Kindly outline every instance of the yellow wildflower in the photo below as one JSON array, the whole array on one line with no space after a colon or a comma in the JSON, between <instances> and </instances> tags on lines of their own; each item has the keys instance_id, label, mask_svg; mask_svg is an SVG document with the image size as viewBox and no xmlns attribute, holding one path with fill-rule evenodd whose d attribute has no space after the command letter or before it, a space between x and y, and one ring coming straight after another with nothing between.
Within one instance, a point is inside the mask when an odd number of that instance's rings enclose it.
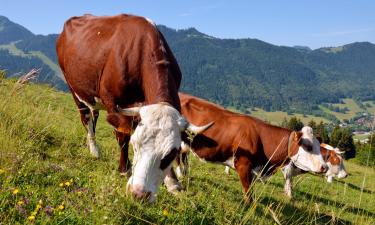
<instances>
[{"instance_id":1,"label":"yellow wildflower","mask_svg":"<svg viewBox=\"0 0 375 225\"><path fill-rule=\"evenodd\" d=\"M17 202L17 205L21 206L22 204L23 206L24 202L25 201L21 200Z\"/></svg>"},{"instance_id":2,"label":"yellow wildflower","mask_svg":"<svg viewBox=\"0 0 375 225\"><path fill-rule=\"evenodd\" d=\"M40 199L38 203L41 205L43 204L43 201L41 200Z\"/></svg>"},{"instance_id":3,"label":"yellow wildflower","mask_svg":"<svg viewBox=\"0 0 375 225\"><path fill-rule=\"evenodd\" d=\"M73 183L73 179L72 177L69 181L72 183Z\"/></svg>"},{"instance_id":4,"label":"yellow wildflower","mask_svg":"<svg viewBox=\"0 0 375 225\"><path fill-rule=\"evenodd\" d=\"M32 221L33 219L34 221L35 217L36 216L32 215L28 217L28 220Z\"/></svg>"},{"instance_id":5,"label":"yellow wildflower","mask_svg":"<svg viewBox=\"0 0 375 225\"><path fill-rule=\"evenodd\" d=\"M60 183L59 186L62 187L65 185L62 183Z\"/></svg>"},{"instance_id":6,"label":"yellow wildflower","mask_svg":"<svg viewBox=\"0 0 375 225\"><path fill-rule=\"evenodd\" d=\"M36 209L36 211L40 209L41 208L43 207L39 204L37 204Z\"/></svg>"},{"instance_id":7,"label":"yellow wildflower","mask_svg":"<svg viewBox=\"0 0 375 225\"><path fill-rule=\"evenodd\" d=\"M38 212L34 211L31 213L31 216L35 216L37 213Z\"/></svg>"},{"instance_id":8,"label":"yellow wildflower","mask_svg":"<svg viewBox=\"0 0 375 225\"><path fill-rule=\"evenodd\" d=\"M166 216L170 215L169 214L168 210L166 209L163 210L163 215Z\"/></svg>"},{"instance_id":9,"label":"yellow wildflower","mask_svg":"<svg viewBox=\"0 0 375 225\"><path fill-rule=\"evenodd\" d=\"M70 182L68 181L66 182L65 183L66 186L70 186Z\"/></svg>"},{"instance_id":10,"label":"yellow wildflower","mask_svg":"<svg viewBox=\"0 0 375 225\"><path fill-rule=\"evenodd\" d=\"M18 193L19 193L19 188L18 190L17 188L13 190L12 194L15 195Z\"/></svg>"},{"instance_id":11,"label":"yellow wildflower","mask_svg":"<svg viewBox=\"0 0 375 225\"><path fill-rule=\"evenodd\" d=\"M64 210L64 205L62 204L58 206L59 211L60 210Z\"/></svg>"}]
</instances>

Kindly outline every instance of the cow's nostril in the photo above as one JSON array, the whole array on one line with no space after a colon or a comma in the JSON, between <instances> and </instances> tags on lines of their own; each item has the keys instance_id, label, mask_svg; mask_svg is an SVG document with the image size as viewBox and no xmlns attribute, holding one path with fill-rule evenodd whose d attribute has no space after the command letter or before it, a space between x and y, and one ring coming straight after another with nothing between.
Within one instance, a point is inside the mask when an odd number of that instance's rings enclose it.
<instances>
[{"instance_id":1,"label":"cow's nostril","mask_svg":"<svg viewBox=\"0 0 375 225\"><path fill-rule=\"evenodd\" d=\"M135 198L139 200L148 200L151 195L151 192L134 192L132 193Z\"/></svg>"}]
</instances>

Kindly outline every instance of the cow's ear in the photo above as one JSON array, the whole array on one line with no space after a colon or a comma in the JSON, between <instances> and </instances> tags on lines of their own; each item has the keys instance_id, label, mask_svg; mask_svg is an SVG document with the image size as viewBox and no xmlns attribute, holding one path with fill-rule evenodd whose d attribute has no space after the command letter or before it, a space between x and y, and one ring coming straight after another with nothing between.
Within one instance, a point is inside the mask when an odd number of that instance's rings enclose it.
<instances>
[{"instance_id":1,"label":"cow's ear","mask_svg":"<svg viewBox=\"0 0 375 225\"><path fill-rule=\"evenodd\" d=\"M125 116L123 116L118 113L109 113L107 116L107 122L111 124L117 132L123 133L130 134L131 130L131 127L128 121L124 118L123 117Z\"/></svg>"},{"instance_id":2,"label":"cow's ear","mask_svg":"<svg viewBox=\"0 0 375 225\"><path fill-rule=\"evenodd\" d=\"M294 137L293 138L295 142L298 142L299 141L300 143L303 133L299 131L294 133Z\"/></svg>"}]
</instances>

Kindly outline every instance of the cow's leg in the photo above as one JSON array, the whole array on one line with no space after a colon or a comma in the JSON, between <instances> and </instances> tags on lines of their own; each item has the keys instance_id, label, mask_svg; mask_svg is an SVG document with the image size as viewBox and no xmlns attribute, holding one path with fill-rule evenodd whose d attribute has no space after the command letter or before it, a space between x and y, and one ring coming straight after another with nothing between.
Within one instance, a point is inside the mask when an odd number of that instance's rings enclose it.
<instances>
[{"instance_id":1,"label":"cow's leg","mask_svg":"<svg viewBox=\"0 0 375 225\"><path fill-rule=\"evenodd\" d=\"M78 107L80 114L81 121L87 132L87 144L89 148L90 152L94 157L99 158L100 154L99 148L97 146L95 138L95 132L97 120L99 115L99 111L92 109L87 105L79 100L72 90L72 92L73 98Z\"/></svg>"},{"instance_id":2,"label":"cow's leg","mask_svg":"<svg viewBox=\"0 0 375 225\"><path fill-rule=\"evenodd\" d=\"M128 150L129 146L130 134L124 133L119 132L115 131L116 135L120 148L120 153L119 168L118 168L121 175L125 175L128 177L132 176L131 175L131 163L128 156Z\"/></svg>"},{"instance_id":3,"label":"cow's leg","mask_svg":"<svg viewBox=\"0 0 375 225\"><path fill-rule=\"evenodd\" d=\"M176 174L178 178L182 178L187 176L188 170L188 154L187 152L183 152L179 154L176 159L177 165L176 170Z\"/></svg>"},{"instance_id":4,"label":"cow's leg","mask_svg":"<svg viewBox=\"0 0 375 225\"><path fill-rule=\"evenodd\" d=\"M90 111L89 115L85 114L85 117L88 118L87 125L86 124L87 132L87 141L90 151L91 154L96 157L99 158L100 154L100 151L96 143L95 131L96 127L97 120L99 115L99 111L95 110L91 110L93 111ZM82 113L81 116L82 118Z\"/></svg>"},{"instance_id":5,"label":"cow's leg","mask_svg":"<svg viewBox=\"0 0 375 225\"><path fill-rule=\"evenodd\" d=\"M228 176L230 173L230 167L229 166L225 166L225 172Z\"/></svg>"},{"instance_id":6,"label":"cow's leg","mask_svg":"<svg viewBox=\"0 0 375 225\"><path fill-rule=\"evenodd\" d=\"M251 163L249 159L248 158L243 156L244 157L239 157L235 159L234 165L236 170L238 174L245 193L245 201L246 203L250 203L252 201L251 194L250 186L252 181L251 167Z\"/></svg>"},{"instance_id":7,"label":"cow's leg","mask_svg":"<svg viewBox=\"0 0 375 225\"><path fill-rule=\"evenodd\" d=\"M330 175L327 176L327 181L328 183L332 183L333 181L334 176Z\"/></svg>"},{"instance_id":8,"label":"cow's leg","mask_svg":"<svg viewBox=\"0 0 375 225\"><path fill-rule=\"evenodd\" d=\"M284 176L285 181L284 190L285 194L290 198L292 198L292 178L302 173L302 171L294 166L292 163L290 163L288 164L282 168L282 172Z\"/></svg>"},{"instance_id":9,"label":"cow's leg","mask_svg":"<svg viewBox=\"0 0 375 225\"><path fill-rule=\"evenodd\" d=\"M173 168L171 167L169 171L167 173L166 177L164 179L164 184L166 185L168 192L175 194L176 194L182 191L183 190L182 186L178 180L175 173L174 172Z\"/></svg>"}]
</instances>

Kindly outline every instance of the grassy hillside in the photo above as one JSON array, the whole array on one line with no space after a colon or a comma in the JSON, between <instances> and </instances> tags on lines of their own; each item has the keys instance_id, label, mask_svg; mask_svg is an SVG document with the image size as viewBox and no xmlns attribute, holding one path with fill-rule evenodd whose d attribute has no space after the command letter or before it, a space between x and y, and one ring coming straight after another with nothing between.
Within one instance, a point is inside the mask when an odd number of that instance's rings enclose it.
<instances>
[{"instance_id":1,"label":"grassy hillside","mask_svg":"<svg viewBox=\"0 0 375 225\"><path fill-rule=\"evenodd\" d=\"M271 112L267 112L261 109L257 108L255 109L257 110L252 110L251 113L252 116L259 118L263 120L268 121L272 123L277 125L281 124L285 117L289 120L289 118L294 116L300 118L303 123L306 124L312 120L313 120L319 124L322 120L324 123L330 122L326 119L321 117L317 117L312 115L306 115L295 113L292 114L294 115L288 115L288 113L280 111Z\"/></svg>"},{"instance_id":2,"label":"grassy hillside","mask_svg":"<svg viewBox=\"0 0 375 225\"><path fill-rule=\"evenodd\" d=\"M187 191L177 196L172 196L162 186L155 204L142 204L131 199L125 192L126 178L120 177L117 171L119 152L112 130L104 121L104 113L100 116L97 139L104 155L99 161L91 157L85 143L85 133L70 95L58 92L45 86L35 85L27 86L13 93L14 82L3 81L0 86L0 224L15 224L29 221L41 224L211 224L327 224L375 224L375 169L361 166L351 161L346 164L350 175L346 180L327 184L321 176L303 175L295 180L295 200L289 201L283 194L283 181L280 171L265 184L258 183L253 187L255 191L255 202L246 206L242 201L242 189L236 174L225 175L223 166L203 163L193 157L190 158L192 168L188 179L183 181Z\"/></svg>"},{"instance_id":3,"label":"grassy hillside","mask_svg":"<svg viewBox=\"0 0 375 225\"><path fill-rule=\"evenodd\" d=\"M345 103L337 104L331 104L336 107L343 108L347 107L349 111L345 113L335 112L328 109L323 106L320 106L320 107L323 111L333 115L341 121L345 119L350 119L355 116L358 112L362 112L366 110L361 109L353 99L345 98L347 99L343 99L343 102Z\"/></svg>"}]
</instances>

